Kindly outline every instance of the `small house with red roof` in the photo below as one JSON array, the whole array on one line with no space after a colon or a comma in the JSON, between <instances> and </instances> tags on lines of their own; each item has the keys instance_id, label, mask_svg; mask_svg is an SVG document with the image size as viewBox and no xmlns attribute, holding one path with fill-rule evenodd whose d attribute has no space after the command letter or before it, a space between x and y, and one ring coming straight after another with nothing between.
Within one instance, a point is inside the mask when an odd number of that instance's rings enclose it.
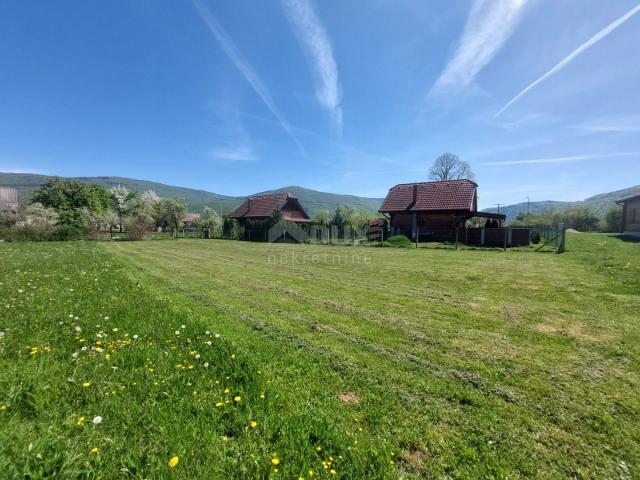
<instances>
[{"instance_id":1,"label":"small house with red roof","mask_svg":"<svg viewBox=\"0 0 640 480\"><path fill-rule=\"evenodd\" d=\"M505 215L477 211L478 196L476 183L468 179L454 180L398 184L390 189L379 211L388 217L392 234L403 234L413 240L418 237L439 240L447 240L455 236L456 228L464 227L467 220L476 217L487 219L487 225L499 227L505 219Z\"/></svg>"},{"instance_id":2,"label":"small house with red roof","mask_svg":"<svg viewBox=\"0 0 640 480\"><path fill-rule=\"evenodd\" d=\"M310 223L310 217L302 206L298 199L290 193L277 193L279 194L261 195L253 196L246 199L230 216L237 220L241 225L245 224L248 220L267 220L273 217L274 211L280 212L282 220L298 223Z\"/></svg>"}]
</instances>

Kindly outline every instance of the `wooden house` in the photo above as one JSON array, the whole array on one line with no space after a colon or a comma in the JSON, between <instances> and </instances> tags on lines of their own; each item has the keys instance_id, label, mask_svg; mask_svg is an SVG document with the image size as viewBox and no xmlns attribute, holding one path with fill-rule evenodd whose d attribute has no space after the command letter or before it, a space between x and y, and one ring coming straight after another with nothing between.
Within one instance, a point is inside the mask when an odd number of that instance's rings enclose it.
<instances>
[{"instance_id":1,"label":"wooden house","mask_svg":"<svg viewBox=\"0 0 640 480\"><path fill-rule=\"evenodd\" d=\"M271 218L276 210L281 213L281 219L297 223L310 223L310 217L302 206L297 198L289 193L279 193L276 194L252 196L245 200L230 216L237 220L241 225L245 224L248 220L267 220Z\"/></svg>"},{"instance_id":2,"label":"wooden house","mask_svg":"<svg viewBox=\"0 0 640 480\"><path fill-rule=\"evenodd\" d=\"M391 235L402 234L413 240L417 238L428 240L450 240L455 239L458 228L464 227L467 220L476 217L487 219L488 226L495 227L500 227L507 216L494 213L481 212L477 211L477 184L470 179L399 184L390 189L379 211L389 217Z\"/></svg>"},{"instance_id":3,"label":"wooden house","mask_svg":"<svg viewBox=\"0 0 640 480\"><path fill-rule=\"evenodd\" d=\"M615 202L623 207L621 231L624 235L640 237L640 195L636 195Z\"/></svg>"},{"instance_id":4,"label":"wooden house","mask_svg":"<svg viewBox=\"0 0 640 480\"><path fill-rule=\"evenodd\" d=\"M0 211L8 212L12 213L16 213L18 209L18 202L17 189L10 187L0 187Z\"/></svg>"}]
</instances>

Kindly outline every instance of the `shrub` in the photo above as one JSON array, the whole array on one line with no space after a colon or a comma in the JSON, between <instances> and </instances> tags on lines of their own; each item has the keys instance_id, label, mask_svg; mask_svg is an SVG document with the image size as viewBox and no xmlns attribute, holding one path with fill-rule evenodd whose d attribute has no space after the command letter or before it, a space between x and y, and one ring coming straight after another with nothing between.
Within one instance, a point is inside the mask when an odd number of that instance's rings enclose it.
<instances>
[{"instance_id":1,"label":"shrub","mask_svg":"<svg viewBox=\"0 0 640 480\"><path fill-rule=\"evenodd\" d=\"M86 231L80 228L68 225L61 225L54 227L48 227L40 225L23 225L10 228L0 228L0 239L7 241L57 241L78 240L86 238Z\"/></svg>"},{"instance_id":2,"label":"shrub","mask_svg":"<svg viewBox=\"0 0 640 480\"><path fill-rule=\"evenodd\" d=\"M144 217L134 217L126 220L127 236L129 240L142 240L146 238L149 234L151 229L150 225Z\"/></svg>"},{"instance_id":3,"label":"shrub","mask_svg":"<svg viewBox=\"0 0 640 480\"><path fill-rule=\"evenodd\" d=\"M391 237L386 240L385 245L386 245L394 247L410 247L412 246L412 242L404 235L396 235Z\"/></svg>"},{"instance_id":4,"label":"shrub","mask_svg":"<svg viewBox=\"0 0 640 480\"><path fill-rule=\"evenodd\" d=\"M62 241L77 240L85 239L87 233L85 229L76 226L64 224L63 225L59 225L52 229L48 237L42 240Z\"/></svg>"}]
</instances>

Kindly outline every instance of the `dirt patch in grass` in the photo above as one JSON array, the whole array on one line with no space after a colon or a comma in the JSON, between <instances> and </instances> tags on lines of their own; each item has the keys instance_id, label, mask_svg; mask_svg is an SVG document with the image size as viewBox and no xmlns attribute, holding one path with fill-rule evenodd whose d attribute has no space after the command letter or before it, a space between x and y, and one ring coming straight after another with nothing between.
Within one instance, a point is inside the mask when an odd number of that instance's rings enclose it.
<instances>
[{"instance_id":1,"label":"dirt patch in grass","mask_svg":"<svg viewBox=\"0 0 640 480\"><path fill-rule=\"evenodd\" d=\"M578 322L561 328L548 324L538 324L534 327L537 331L548 334L552 334L565 335L587 341L599 341L610 340L616 337L612 334L608 333L597 333L587 330L582 323Z\"/></svg>"},{"instance_id":2,"label":"dirt patch in grass","mask_svg":"<svg viewBox=\"0 0 640 480\"><path fill-rule=\"evenodd\" d=\"M555 333L557 332L557 328L551 325L547 324L537 324L534 328L538 331L544 333L550 334Z\"/></svg>"},{"instance_id":3,"label":"dirt patch in grass","mask_svg":"<svg viewBox=\"0 0 640 480\"><path fill-rule=\"evenodd\" d=\"M608 333L597 333L592 331L588 331L581 323L571 324L567 330L567 333L571 336L584 340L591 341L596 341L611 340L615 338L615 335Z\"/></svg>"},{"instance_id":4,"label":"dirt patch in grass","mask_svg":"<svg viewBox=\"0 0 640 480\"><path fill-rule=\"evenodd\" d=\"M415 448L408 451L402 452L399 456L400 461L406 465L410 470L421 470L424 464L430 459L430 455L422 449Z\"/></svg>"},{"instance_id":5,"label":"dirt patch in grass","mask_svg":"<svg viewBox=\"0 0 640 480\"><path fill-rule=\"evenodd\" d=\"M360 399L357 393L352 391L344 391L346 392L341 392L337 394L338 399L344 404L349 405L354 404L358 404L360 400Z\"/></svg>"}]
</instances>

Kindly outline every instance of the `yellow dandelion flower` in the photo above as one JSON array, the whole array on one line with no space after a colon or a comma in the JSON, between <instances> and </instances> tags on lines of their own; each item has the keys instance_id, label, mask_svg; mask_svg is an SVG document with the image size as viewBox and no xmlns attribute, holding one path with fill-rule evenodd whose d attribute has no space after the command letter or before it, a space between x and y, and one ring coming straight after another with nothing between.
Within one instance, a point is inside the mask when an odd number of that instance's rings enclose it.
<instances>
[{"instance_id":1,"label":"yellow dandelion flower","mask_svg":"<svg viewBox=\"0 0 640 480\"><path fill-rule=\"evenodd\" d=\"M241 397L239 396L235 396L234 399L235 402L239 402L241 401Z\"/></svg>"},{"instance_id":2,"label":"yellow dandelion flower","mask_svg":"<svg viewBox=\"0 0 640 480\"><path fill-rule=\"evenodd\" d=\"M260 396L261 399L265 399L265 394L263 393L261 393Z\"/></svg>"},{"instance_id":3,"label":"yellow dandelion flower","mask_svg":"<svg viewBox=\"0 0 640 480\"><path fill-rule=\"evenodd\" d=\"M224 391L225 394L228 394L230 391L227 387Z\"/></svg>"},{"instance_id":4,"label":"yellow dandelion flower","mask_svg":"<svg viewBox=\"0 0 640 480\"><path fill-rule=\"evenodd\" d=\"M278 465L280 462L280 460L276 457L275 457L271 459L271 463L274 465Z\"/></svg>"},{"instance_id":5,"label":"yellow dandelion flower","mask_svg":"<svg viewBox=\"0 0 640 480\"><path fill-rule=\"evenodd\" d=\"M337 473L335 469L331 469L330 472L332 475L336 475L336 473Z\"/></svg>"},{"instance_id":6,"label":"yellow dandelion flower","mask_svg":"<svg viewBox=\"0 0 640 480\"><path fill-rule=\"evenodd\" d=\"M179 462L179 457L177 456L175 456L171 458L168 463L169 467L173 468L176 467Z\"/></svg>"},{"instance_id":7,"label":"yellow dandelion flower","mask_svg":"<svg viewBox=\"0 0 640 480\"><path fill-rule=\"evenodd\" d=\"M218 402L214 405L218 408L223 407L224 405L224 403L222 402Z\"/></svg>"},{"instance_id":8,"label":"yellow dandelion flower","mask_svg":"<svg viewBox=\"0 0 640 480\"><path fill-rule=\"evenodd\" d=\"M83 425L85 418L84 416L80 416L77 421L76 424L76 425L81 426Z\"/></svg>"},{"instance_id":9,"label":"yellow dandelion flower","mask_svg":"<svg viewBox=\"0 0 640 480\"><path fill-rule=\"evenodd\" d=\"M87 388L91 386L91 382L84 382L82 385L83 388Z\"/></svg>"},{"instance_id":10,"label":"yellow dandelion flower","mask_svg":"<svg viewBox=\"0 0 640 480\"><path fill-rule=\"evenodd\" d=\"M317 452L321 452L322 450L322 448L321 447L317 447L316 450Z\"/></svg>"},{"instance_id":11,"label":"yellow dandelion flower","mask_svg":"<svg viewBox=\"0 0 640 480\"><path fill-rule=\"evenodd\" d=\"M0 406L0 411L5 411L7 408L8 407L4 404Z\"/></svg>"},{"instance_id":12,"label":"yellow dandelion flower","mask_svg":"<svg viewBox=\"0 0 640 480\"><path fill-rule=\"evenodd\" d=\"M95 447L91 449L90 452L92 454L96 454L98 453L98 449L99 448Z\"/></svg>"},{"instance_id":13,"label":"yellow dandelion flower","mask_svg":"<svg viewBox=\"0 0 640 480\"><path fill-rule=\"evenodd\" d=\"M224 435L222 439L224 443L227 443L229 439L228 436Z\"/></svg>"},{"instance_id":14,"label":"yellow dandelion flower","mask_svg":"<svg viewBox=\"0 0 640 480\"><path fill-rule=\"evenodd\" d=\"M255 421L251 421L250 424L251 428L256 428L257 426L257 422Z\"/></svg>"},{"instance_id":15,"label":"yellow dandelion flower","mask_svg":"<svg viewBox=\"0 0 640 480\"><path fill-rule=\"evenodd\" d=\"M313 477L315 473L314 470L310 469L308 472L309 476L312 477Z\"/></svg>"},{"instance_id":16,"label":"yellow dandelion flower","mask_svg":"<svg viewBox=\"0 0 640 480\"><path fill-rule=\"evenodd\" d=\"M231 356L232 359L235 359L236 357L235 353L234 355L233 353Z\"/></svg>"}]
</instances>

